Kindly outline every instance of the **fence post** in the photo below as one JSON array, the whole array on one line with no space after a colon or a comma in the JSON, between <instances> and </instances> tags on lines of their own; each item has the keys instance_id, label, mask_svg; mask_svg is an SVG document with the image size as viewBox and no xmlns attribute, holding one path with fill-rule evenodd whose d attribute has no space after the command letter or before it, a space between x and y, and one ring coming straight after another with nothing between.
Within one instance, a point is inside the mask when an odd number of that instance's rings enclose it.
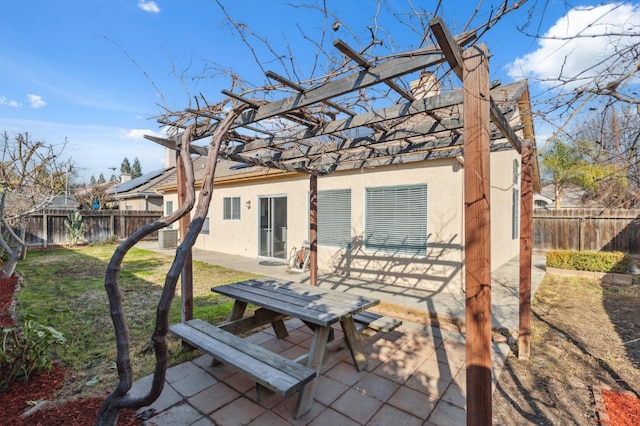
<instances>
[{"instance_id":1,"label":"fence post","mask_svg":"<svg viewBox=\"0 0 640 426\"><path fill-rule=\"evenodd\" d=\"M43 211L43 222L42 226L43 238L43 248L47 248L48 246L48 216L46 212L47 211Z\"/></svg>"}]
</instances>

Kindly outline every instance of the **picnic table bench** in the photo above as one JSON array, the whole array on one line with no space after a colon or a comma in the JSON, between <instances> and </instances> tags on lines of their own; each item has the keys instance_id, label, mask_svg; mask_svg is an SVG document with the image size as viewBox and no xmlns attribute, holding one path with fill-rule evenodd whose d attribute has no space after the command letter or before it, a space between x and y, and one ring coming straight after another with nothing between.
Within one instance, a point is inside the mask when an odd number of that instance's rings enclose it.
<instances>
[{"instance_id":1,"label":"picnic table bench","mask_svg":"<svg viewBox=\"0 0 640 426\"><path fill-rule=\"evenodd\" d=\"M215 360L231 365L244 372L255 380L258 401L267 390L287 396L299 391L298 400L292 416L296 419L308 412L313 401L317 379L329 346L329 338L334 324L340 323L344 335L343 339L351 354L356 369L360 371L366 368L367 362L362 348L359 329L356 325L386 331L396 328L401 322L365 310L379 303L378 299L355 295L313 286L267 279L255 279L212 288L211 291L234 298L234 303L228 321L216 327L201 320L192 320L171 326L169 330L190 344L210 354ZM289 335L283 321L286 317L299 318L314 331L309 353L295 360L290 360L244 340L236 335L270 323L279 339ZM248 303L259 307L252 315L244 316Z\"/></svg>"},{"instance_id":2,"label":"picnic table bench","mask_svg":"<svg viewBox=\"0 0 640 426\"><path fill-rule=\"evenodd\" d=\"M191 345L200 349L209 354L215 359L233 366L247 374L259 384L256 388L256 397L259 402L264 394L263 387L287 397L303 387L307 383L316 377L316 372L289 359L247 341L218 327L198 319L195 319L172 325L170 331Z\"/></svg>"}]
</instances>

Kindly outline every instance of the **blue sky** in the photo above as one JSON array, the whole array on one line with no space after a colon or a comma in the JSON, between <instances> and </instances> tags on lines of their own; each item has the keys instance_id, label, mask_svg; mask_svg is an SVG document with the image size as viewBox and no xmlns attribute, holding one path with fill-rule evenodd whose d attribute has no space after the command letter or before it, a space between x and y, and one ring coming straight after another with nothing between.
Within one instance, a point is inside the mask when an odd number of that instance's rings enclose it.
<instances>
[{"instance_id":1,"label":"blue sky","mask_svg":"<svg viewBox=\"0 0 640 426\"><path fill-rule=\"evenodd\" d=\"M192 96L203 93L211 103L221 100L220 89L229 88L229 77L218 72L222 68L231 70L258 87L266 82L251 52L225 18L219 4L213 0L65 0L3 0L0 18L0 130L11 134L28 131L33 138L57 145L68 139L67 153L80 169L79 181L88 181L91 175L111 174L110 167L119 167L124 157L139 158L144 172L163 168L163 148L142 138L142 134L160 134L161 130L154 117L164 112L163 107L178 110L187 107ZM568 31L581 20L562 21L572 9L599 4L590 2L540 1L528 3L506 17L481 38L491 51L491 78L507 83L524 74L541 79L554 74L563 60L553 56L582 51L573 65L578 67L588 61L594 46L546 45L517 31L534 4L534 24L527 32ZM322 3L315 0L285 2L260 0L219 0L229 15L268 41L275 51L284 57L291 51L301 69L301 78L309 78L316 45L304 39L305 35L318 41L325 23L319 10L308 5ZM327 47L337 36L357 48L356 38L366 41L370 26L377 24L389 32L378 31L377 37L385 41L384 49L406 51L420 46L419 29L399 23L412 15L408 0L389 0L379 4L373 0L326 0L327 5L342 23L338 31L327 30ZM479 0L469 1L445 1L441 14L454 34L462 31ZM255 38L251 38L264 69L286 74L273 55ZM638 4L631 4L613 19L639 21ZM485 1L473 22L477 24L487 19L492 5L496 8L502 1ZM427 12L433 12L437 1L413 1L413 5ZM532 82L532 93L545 89L545 85ZM378 22L372 19L378 7L380 11ZM546 3L544 15L540 6ZM388 12L396 12L399 19Z\"/></svg>"}]
</instances>

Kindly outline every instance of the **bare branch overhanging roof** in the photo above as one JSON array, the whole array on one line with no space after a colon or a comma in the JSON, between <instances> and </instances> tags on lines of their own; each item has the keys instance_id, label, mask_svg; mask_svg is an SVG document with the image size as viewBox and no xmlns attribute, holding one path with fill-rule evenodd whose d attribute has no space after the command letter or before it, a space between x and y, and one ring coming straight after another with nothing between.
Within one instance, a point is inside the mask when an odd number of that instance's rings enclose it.
<instances>
[{"instance_id":1,"label":"bare branch overhanging roof","mask_svg":"<svg viewBox=\"0 0 640 426\"><path fill-rule=\"evenodd\" d=\"M433 47L406 53L372 64L339 40L333 45L360 66L357 70L314 87L307 88L269 71L266 75L296 93L277 101L267 102L224 91L226 95L249 106L234 124L220 150L220 157L247 164L319 175L341 170L411 162L462 155L464 114L463 107L463 88L446 92L431 91L438 83L433 79L431 70L447 61L452 64L451 54ZM525 126L524 116L530 115L528 95L526 80L502 86L497 85L491 90L492 116L492 150L520 149L522 140L533 138L531 126ZM170 139L145 136L151 140L176 150L180 131L190 125L196 125L194 140L210 137L224 113L218 104L165 115L159 120L160 124L171 126L177 136ZM352 98L377 87L394 92L402 99L399 103L358 113ZM409 76L421 71L420 82L410 94L397 81L404 76ZM456 43L454 50L474 39L472 34L445 41ZM208 147L192 144L192 153L207 155Z\"/></svg>"}]
</instances>

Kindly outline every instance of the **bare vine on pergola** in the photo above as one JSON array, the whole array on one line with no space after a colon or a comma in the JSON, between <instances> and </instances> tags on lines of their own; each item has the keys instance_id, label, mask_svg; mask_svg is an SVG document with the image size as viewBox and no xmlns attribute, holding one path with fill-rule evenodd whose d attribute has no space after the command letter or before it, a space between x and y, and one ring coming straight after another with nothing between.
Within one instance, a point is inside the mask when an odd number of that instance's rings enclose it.
<instances>
[{"instance_id":1,"label":"bare vine on pergola","mask_svg":"<svg viewBox=\"0 0 640 426\"><path fill-rule=\"evenodd\" d=\"M436 69L452 59L458 51L443 53L442 48L427 44L428 34L422 35L420 49L379 57L368 55L368 49L376 45L374 32L363 50L355 50L339 39L332 43L339 59L326 75L299 82L271 71L264 71L270 83L256 89L234 76L231 90L222 90L227 100L212 104L202 95L192 98L193 105L181 111L168 111L158 118L158 122L174 130L169 138L146 137L179 152L178 162L185 172L186 180L180 186L186 190L186 197L175 213L143 227L118 247L109 264L105 280L116 335L118 384L102 405L95 424L114 425L122 408L137 408L151 404L162 392L168 359L167 349L168 315L180 274L201 229L212 199L213 182L217 160L221 157L252 165L320 176L342 170L439 158L449 158L462 154L462 112L463 88L442 95L423 98L414 96L403 77L415 75L434 87L438 83L431 73L419 74L426 69ZM196 208L168 273L157 310L156 323L152 338L156 361L151 390L140 398L128 395L133 381L128 330L118 283L122 261L129 250L147 235L176 222L190 213ZM491 113L494 124L491 132L492 150L516 149L520 152L522 142L516 134L522 127L511 128L509 122L516 112L514 101L526 88L521 84L502 90L497 83L492 92ZM475 41L476 33L470 30L454 38L449 35L441 20L435 19L423 24L425 30L438 31L447 43L454 43L458 49ZM190 154L206 155L207 160L197 202L195 198L195 177ZM507 13L522 5L522 1L504 5L481 30L487 29ZM375 106L379 99L398 98L397 103L384 107ZM278 92L286 92L288 97L270 102ZM197 140L210 140L207 146L193 145Z\"/></svg>"}]
</instances>

